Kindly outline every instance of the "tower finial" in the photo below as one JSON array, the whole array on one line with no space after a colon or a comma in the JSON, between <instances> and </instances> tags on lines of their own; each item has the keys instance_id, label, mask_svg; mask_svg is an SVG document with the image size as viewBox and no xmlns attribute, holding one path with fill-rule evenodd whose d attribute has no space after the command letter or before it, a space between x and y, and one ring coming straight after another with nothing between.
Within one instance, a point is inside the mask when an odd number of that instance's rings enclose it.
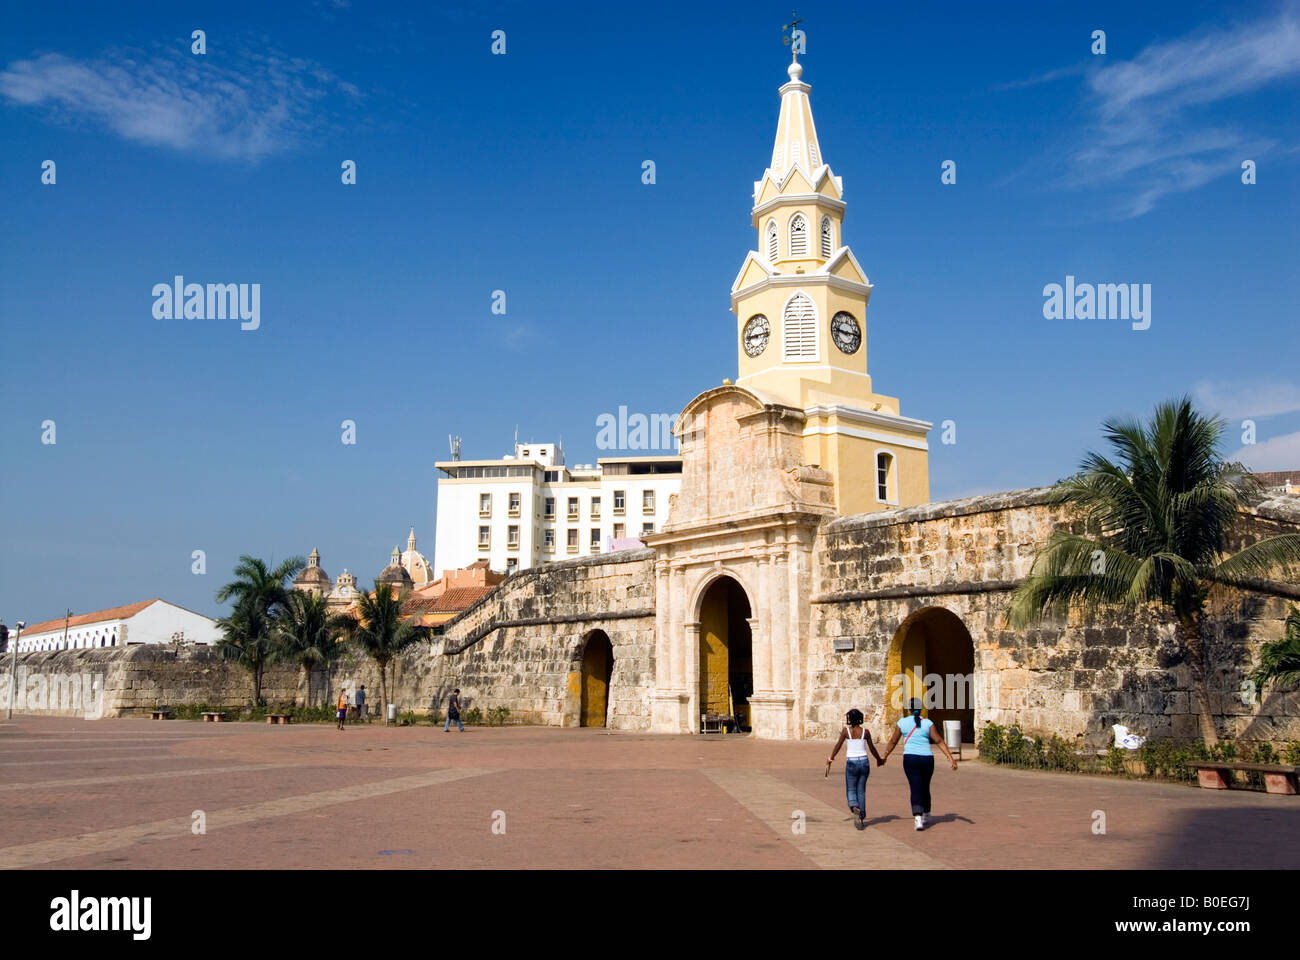
<instances>
[{"instance_id":1,"label":"tower finial","mask_svg":"<svg viewBox=\"0 0 1300 960\"><path fill-rule=\"evenodd\" d=\"M783 26L783 44L791 46L792 52L792 63L797 63L798 44L796 35L799 31L797 29L798 25L804 21L800 18L798 18L796 12L792 10L792 22ZM785 31L790 31L789 36L785 35Z\"/></svg>"}]
</instances>

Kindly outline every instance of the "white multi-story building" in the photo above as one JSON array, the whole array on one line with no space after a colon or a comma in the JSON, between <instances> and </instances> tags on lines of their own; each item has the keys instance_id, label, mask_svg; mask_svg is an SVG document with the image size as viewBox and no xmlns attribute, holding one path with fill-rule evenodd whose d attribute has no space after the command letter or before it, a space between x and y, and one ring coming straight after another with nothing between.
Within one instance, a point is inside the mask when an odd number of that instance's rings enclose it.
<instances>
[{"instance_id":1,"label":"white multi-story building","mask_svg":"<svg viewBox=\"0 0 1300 960\"><path fill-rule=\"evenodd\" d=\"M162 644L175 641L211 644L219 641L221 634L213 619L156 598L145 601L86 614L75 615L34 624L23 631L18 642L19 652L125 646L130 643ZM11 640L17 632L11 627Z\"/></svg>"},{"instance_id":2,"label":"white multi-story building","mask_svg":"<svg viewBox=\"0 0 1300 960\"><path fill-rule=\"evenodd\" d=\"M667 517L669 497L679 492L681 477L681 457L672 455L601 458L595 465L565 466L563 450L556 444L517 443L514 455L497 460L457 460L437 462L439 476L434 569L440 571L466 567L475 561L487 560L491 569L510 573L549 561L594 554L626 546L628 541L658 531Z\"/></svg>"}]
</instances>

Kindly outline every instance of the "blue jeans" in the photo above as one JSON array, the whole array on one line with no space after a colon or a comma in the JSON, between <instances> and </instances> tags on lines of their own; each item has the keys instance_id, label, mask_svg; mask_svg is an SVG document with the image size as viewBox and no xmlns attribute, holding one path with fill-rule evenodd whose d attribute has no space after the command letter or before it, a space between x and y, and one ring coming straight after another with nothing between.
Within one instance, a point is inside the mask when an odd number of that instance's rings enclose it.
<instances>
[{"instance_id":1,"label":"blue jeans","mask_svg":"<svg viewBox=\"0 0 1300 960\"><path fill-rule=\"evenodd\" d=\"M444 727L444 732L449 732L450 725L453 721L457 724L459 732L463 732L464 728L459 716L453 717L449 715Z\"/></svg>"},{"instance_id":2,"label":"blue jeans","mask_svg":"<svg viewBox=\"0 0 1300 960\"><path fill-rule=\"evenodd\" d=\"M845 775L847 804L851 808L856 806L861 813L865 814L865 789L870 770L870 759L865 757L860 759L846 759Z\"/></svg>"}]
</instances>

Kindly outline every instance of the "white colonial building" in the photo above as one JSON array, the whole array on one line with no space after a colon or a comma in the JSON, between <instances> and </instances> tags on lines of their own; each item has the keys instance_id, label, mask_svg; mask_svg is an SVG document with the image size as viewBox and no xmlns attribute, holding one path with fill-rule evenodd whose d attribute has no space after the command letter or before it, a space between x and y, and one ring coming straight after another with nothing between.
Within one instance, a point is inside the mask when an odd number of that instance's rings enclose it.
<instances>
[{"instance_id":1,"label":"white colonial building","mask_svg":"<svg viewBox=\"0 0 1300 960\"><path fill-rule=\"evenodd\" d=\"M213 619L154 597L150 600L90 613L70 616L34 624L24 629L18 642L19 652L123 646L130 644L163 644L175 641L208 644L216 643L221 635Z\"/></svg>"},{"instance_id":2,"label":"white colonial building","mask_svg":"<svg viewBox=\"0 0 1300 960\"><path fill-rule=\"evenodd\" d=\"M434 569L440 571L462 568L485 559L491 569L511 573L552 560L582 556L639 545L638 538L657 532L667 515L670 497L677 494L681 480L681 457L674 455L616 457L602 458L596 464L565 467L563 449L557 444L516 443L514 455L497 460L456 460L439 462Z\"/></svg>"}]
</instances>

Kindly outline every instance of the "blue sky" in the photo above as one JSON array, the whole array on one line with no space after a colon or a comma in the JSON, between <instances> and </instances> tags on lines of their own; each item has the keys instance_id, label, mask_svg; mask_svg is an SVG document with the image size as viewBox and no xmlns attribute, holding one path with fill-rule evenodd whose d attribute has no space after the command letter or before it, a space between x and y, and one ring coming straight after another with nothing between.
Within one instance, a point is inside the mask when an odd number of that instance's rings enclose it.
<instances>
[{"instance_id":1,"label":"blue sky","mask_svg":"<svg viewBox=\"0 0 1300 960\"><path fill-rule=\"evenodd\" d=\"M671 413L736 370L728 289L753 238L749 193L769 158L788 53L780 41L789 3L612 5L221 4L7 4L0 34L0 317L4 359L0 387L0 617L12 624L161 596L204 613L241 552L276 559L318 547L331 576L346 566L368 582L412 524L432 555L437 461L455 432L469 457L499 457L513 440L563 438L570 464L595 460L596 416L619 409ZM1107 416L1145 413L1158 401L1187 391L1226 417L1256 421L1258 442L1237 454L1257 469L1300 467L1300 377L1296 377L1300 12L1295 4L1178 2L1134 5L805 4L805 69L824 156L846 187L845 236L875 287L866 319L869 364L877 391L901 397L903 414L958 425L955 445L931 437L933 499L1045 484L1073 471ZM261 329L244 333L236 320L155 320L151 288L179 273L192 281L261 283ZM1042 287L1070 275L1082 282L1152 284L1152 327L1136 332L1123 320L1044 320ZM357 162L357 185L340 184L342 161ZM191 30L206 31L207 54L191 54ZM357 444L340 443L342 420L357 422ZM940 184L942 161L957 162L957 184ZM1241 184L1241 161L1256 161L1257 184ZM42 161L56 161L57 184L41 184ZM491 313L492 291L506 291L506 316ZM195 549L206 551L207 575L190 572ZM506 31L506 55L490 53L495 29ZM1106 55L1089 52L1096 29L1106 31ZM642 161L656 162L656 183L641 183ZM56 422L56 444L41 444L44 420Z\"/></svg>"}]
</instances>

